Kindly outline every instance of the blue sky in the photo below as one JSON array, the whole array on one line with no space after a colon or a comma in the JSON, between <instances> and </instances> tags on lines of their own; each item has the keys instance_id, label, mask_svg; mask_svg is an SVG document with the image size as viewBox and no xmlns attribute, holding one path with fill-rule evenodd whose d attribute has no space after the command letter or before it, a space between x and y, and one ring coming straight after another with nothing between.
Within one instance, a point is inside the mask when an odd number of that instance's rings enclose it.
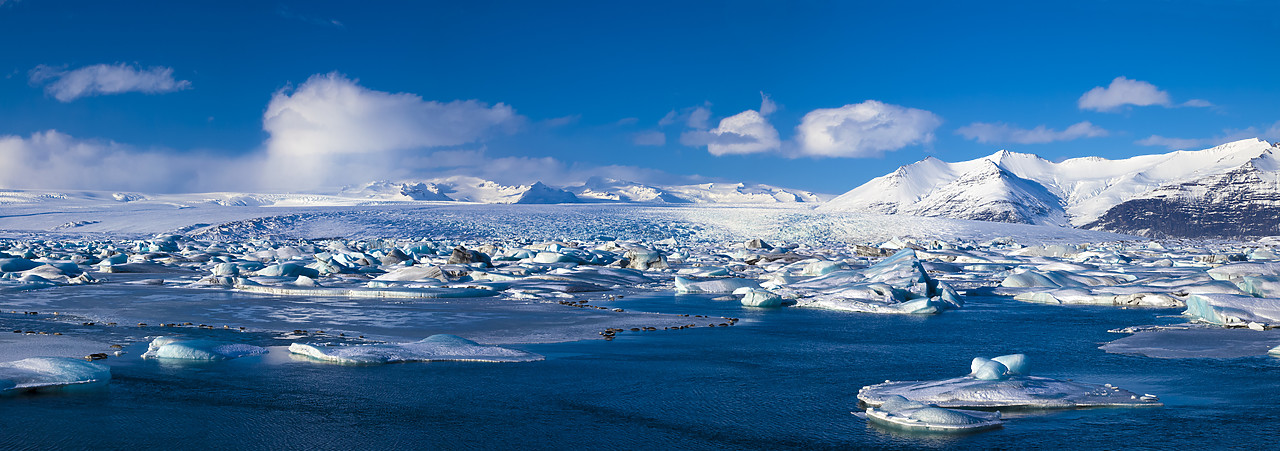
<instances>
[{"instance_id":1,"label":"blue sky","mask_svg":"<svg viewBox=\"0 0 1280 451\"><path fill-rule=\"evenodd\" d=\"M1249 136L1280 141L1280 2L1246 2L609 2L242 2L220 3L0 0L0 71L0 187L165 191L314 189L364 181L469 174L511 183L571 184L594 174L657 183L731 179L837 194L927 155L955 162L1006 149L1057 159L1093 155L1115 158L1180 149L1198 149Z\"/></svg>"}]
</instances>

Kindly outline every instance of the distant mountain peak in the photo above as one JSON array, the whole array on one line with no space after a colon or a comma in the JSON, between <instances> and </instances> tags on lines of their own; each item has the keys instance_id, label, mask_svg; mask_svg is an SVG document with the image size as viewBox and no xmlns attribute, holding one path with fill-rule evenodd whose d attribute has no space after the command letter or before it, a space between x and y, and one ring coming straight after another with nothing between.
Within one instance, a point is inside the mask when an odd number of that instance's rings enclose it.
<instances>
[{"instance_id":1,"label":"distant mountain peak","mask_svg":"<svg viewBox=\"0 0 1280 451\"><path fill-rule=\"evenodd\" d=\"M863 211L997 221L1084 226L1118 232L1184 236L1212 233L1212 227L1223 227L1235 234L1280 234L1280 191L1280 168L1273 144L1257 138L1235 141L1199 151L1180 151L1112 160L1096 157L1074 158L1054 163L1036 155L1001 150L979 159L950 163L929 157L862 184L819 208L830 211ZM1153 218L1174 210L1182 212L1163 221L1191 221L1191 227L1136 219L1133 214ZM1222 223L1243 216L1226 211L1251 211L1247 216L1256 224L1238 226ZM1196 216L1195 207L1215 212L1216 218Z\"/></svg>"}]
</instances>

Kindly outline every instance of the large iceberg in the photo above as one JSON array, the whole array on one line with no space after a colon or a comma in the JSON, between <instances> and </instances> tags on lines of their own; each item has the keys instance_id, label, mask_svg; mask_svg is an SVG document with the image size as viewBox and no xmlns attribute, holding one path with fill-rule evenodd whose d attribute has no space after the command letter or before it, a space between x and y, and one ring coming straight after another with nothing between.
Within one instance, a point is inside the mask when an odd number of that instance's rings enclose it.
<instances>
[{"instance_id":1,"label":"large iceberg","mask_svg":"<svg viewBox=\"0 0 1280 451\"><path fill-rule=\"evenodd\" d=\"M164 336L156 338L150 343L146 352L141 355L142 358L176 359L193 360L223 360L246 356L267 354L267 349L262 347L244 344L195 339L183 339L179 337Z\"/></svg>"},{"instance_id":2,"label":"large iceberg","mask_svg":"<svg viewBox=\"0 0 1280 451\"><path fill-rule=\"evenodd\" d=\"M963 302L955 291L945 283L929 277L912 249L904 249L878 263L861 270L837 270L805 281L792 284L775 291L787 297L796 298L797 306L872 313L903 313L912 314L933 313L962 306Z\"/></svg>"},{"instance_id":3,"label":"large iceberg","mask_svg":"<svg viewBox=\"0 0 1280 451\"><path fill-rule=\"evenodd\" d=\"M971 375L936 381L891 381L863 387L858 394L858 399L869 406L879 406L898 396L914 401L945 408L994 408L1009 407L1032 408L1068 408L1114 406L1157 406L1162 405L1155 396L1138 394L1109 385L1095 385L1026 375L1025 357L1019 354L990 359L976 358L971 365Z\"/></svg>"},{"instance_id":4,"label":"large iceberg","mask_svg":"<svg viewBox=\"0 0 1280 451\"><path fill-rule=\"evenodd\" d=\"M410 362L443 361L520 362L543 360L541 355L495 346L481 345L473 341L453 335L437 334L416 342L393 344L338 346L330 346L313 344L293 343L289 348L291 353L323 361L344 364L376 364Z\"/></svg>"},{"instance_id":5,"label":"large iceberg","mask_svg":"<svg viewBox=\"0 0 1280 451\"><path fill-rule=\"evenodd\" d=\"M1212 324L1226 326L1246 326L1253 322L1261 325L1280 324L1280 299L1274 298L1261 298L1244 295L1224 294L1193 294L1187 298L1185 314L1198 320Z\"/></svg>"},{"instance_id":6,"label":"large iceberg","mask_svg":"<svg viewBox=\"0 0 1280 451\"><path fill-rule=\"evenodd\" d=\"M84 360L62 357L33 357L20 360L0 363L0 395L11 394L25 391L46 390L109 381L111 377L109 366Z\"/></svg>"}]
</instances>

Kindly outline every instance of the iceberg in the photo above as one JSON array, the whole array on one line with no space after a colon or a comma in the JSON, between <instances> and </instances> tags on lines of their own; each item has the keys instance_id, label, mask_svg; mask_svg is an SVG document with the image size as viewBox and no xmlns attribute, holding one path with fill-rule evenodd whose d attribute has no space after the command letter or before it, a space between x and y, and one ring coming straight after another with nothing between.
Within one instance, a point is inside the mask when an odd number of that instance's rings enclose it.
<instances>
[{"instance_id":1,"label":"iceberg","mask_svg":"<svg viewBox=\"0 0 1280 451\"><path fill-rule=\"evenodd\" d=\"M1184 314L1198 320L1211 324L1222 326L1246 326L1250 323L1271 324L1280 324L1280 299L1274 298L1259 298L1245 295L1204 293L1189 295L1186 301L1187 309Z\"/></svg>"},{"instance_id":2,"label":"iceberg","mask_svg":"<svg viewBox=\"0 0 1280 451\"><path fill-rule=\"evenodd\" d=\"M0 395L12 394L27 391L59 389L64 387L110 381L111 376L109 366L84 360L62 357L33 357L20 360L0 363Z\"/></svg>"},{"instance_id":3,"label":"iceberg","mask_svg":"<svg viewBox=\"0 0 1280 451\"><path fill-rule=\"evenodd\" d=\"M895 395L888 398L877 407L868 407L865 412L867 419L874 423L892 427L916 431L941 432L971 432L1001 427L1003 423L1000 412L987 412L967 410L947 409L909 400L901 396Z\"/></svg>"},{"instance_id":4,"label":"iceberg","mask_svg":"<svg viewBox=\"0 0 1280 451\"><path fill-rule=\"evenodd\" d=\"M742 288L744 289L735 290L733 294L740 294L744 297L739 301L743 306L754 307L781 307L785 302L783 298L775 293L766 290L755 288Z\"/></svg>"},{"instance_id":5,"label":"iceberg","mask_svg":"<svg viewBox=\"0 0 1280 451\"><path fill-rule=\"evenodd\" d=\"M978 358L973 361L970 375L936 381L891 381L863 387L858 394L858 399L870 407L880 406L898 396L917 402L944 408L998 408L1007 407L1030 408L1070 408L1111 406L1124 407L1155 406L1162 405L1155 396L1141 395L1109 385L1097 385L1026 375L1026 358L1019 354L988 359Z\"/></svg>"},{"instance_id":6,"label":"iceberg","mask_svg":"<svg viewBox=\"0 0 1280 451\"><path fill-rule=\"evenodd\" d=\"M291 353L331 363L363 365L410 362L450 361L508 362L523 362L543 360L541 355L495 346L481 345L473 341L453 335L437 334L416 342L393 344L338 346L330 346L314 344L294 343L288 348Z\"/></svg>"},{"instance_id":7,"label":"iceberg","mask_svg":"<svg viewBox=\"0 0 1280 451\"><path fill-rule=\"evenodd\" d=\"M838 270L776 290L785 297L796 298L797 306L870 313L927 314L961 307L963 302L955 291L945 283L929 277L912 249L904 249L878 263L862 270Z\"/></svg>"},{"instance_id":8,"label":"iceberg","mask_svg":"<svg viewBox=\"0 0 1280 451\"><path fill-rule=\"evenodd\" d=\"M741 288L759 288L760 284L755 280L740 278L721 278L705 280L697 280L678 276L674 278L675 291L682 294L701 293L731 293Z\"/></svg>"},{"instance_id":9,"label":"iceberg","mask_svg":"<svg viewBox=\"0 0 1280 451\"><path fill-rule=\"evenodd\" d=\"M156 337L149 345L148 350L140 356L145 359L155 359L214 360L225 360L239 357L266 354L268 349L262 347L245 344L223 342L208 340L190 340L169 336Z\"/></svg>"}]
</instances>

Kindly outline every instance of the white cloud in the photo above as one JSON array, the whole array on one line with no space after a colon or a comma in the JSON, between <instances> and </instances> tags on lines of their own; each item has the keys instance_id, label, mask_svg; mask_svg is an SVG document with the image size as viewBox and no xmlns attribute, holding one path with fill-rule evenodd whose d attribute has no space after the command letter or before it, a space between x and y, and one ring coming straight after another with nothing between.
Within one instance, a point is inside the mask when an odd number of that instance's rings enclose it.
<instances>
[{"instance_id":1,"label":"white cloud","mask_svg":"<svg viewBox=\"0 0 1280 451\"><path fill-rule=\"evenodd\" d=\"M660 131L650 131L646 132L642 132L632 135L632 143L639 146L662 146L666 144L666 134Z\"/></svg>"},{"instance_id":2,"label":"white cloud","mask_svg":"<svg viewBox=\"0 0 1280 451\"><path fill-rule=\"evenodd\" d=\"M256 191L320 191L376 180L398 180L468 174L505 183L529 183L540 180L562 186L598 176L660 184L687 180L660 171L626 166L600 166L572 163L546 157L487 156L482 142L488 137L525 121L504 104L489 106L476 101L432 102L410 94L395 94L367 89L337 74L316 75L297 88L276 93L263 116L263 126L269 137L259 149L237 157L226 153L144 149L108 141L79 139L53 130L36 133L28 137L0 135L0 187L15 188L161 192Z\"/></svg>"},{"instance_id":3,"label":"white cloud","mask_svg":"<svg viewBox=\"0 0 1280 451\"><path fill-rule=\"evenodd\" d=\"M988 123L976 122L958 129L957 133L969 139L984 143L1002 143L1007 142L1023 144L1032 144L1076 140L1074 139L1108 136L1107 131L1087 121L1083 121L1072 125L1061 131L1050 129L1043 125L1038 126L1032 129L1022 129L1003 123Z\"/></svg>"},{"instance_id":4,"label":"white cloud","mask_svg":"<svg viewBox=\"0 0 1280 451\"><path fill-rule=\"evenodd\" d=\"M263 118L263 129L270 134L267 144L268 152L278 155L366 154L409 149L460 145L477 141L497 128L515 125L520 119L511 107L501 103L491 107L476 100L456 101L445 103L424 100L415 94L382 92L368 89L337 73L313 76L294 90L281 90L272 97Z\"/></svg>"},{"instance_id":5,"label":"white cloud","mask_svg":"<svg viewBox=\"0 0 1280 451\"><path fill-rule=\"evenodd\" d=\"M49 130L24 137L9 135L0 137L0 172L0 186L15 188L111 190L164 192L177 191L204 191L253 182L244 175L243 166L248 163L237 158L197 152L180 154L165 150L142 150L114 142L78 139L55 130Z\"/></svg>"},{"instance_id":6,"label":"white cloud","mask_svg":"<svg viewBox=\"0 0 1280 451\"><path fill-rule=\"evenodd\" d=\"M700 106L693 109L688 115L686 123L688 127L698 129L704 129L708 127L711 112L708 108Z\"/></svg>"},{"instance_id":7,"label":"white cloud","mask_svg":"<svg viewBox=\"0 0 1280 451\"><path fill-rule=\"evenodd\" d=\"M1126 105L1144 106L1159 105L1168 107L1172 104L1168 92L1159 89L1154 85L1145 81L1133 80L1121 76L1114 79L1108 87L1096 87L1082 95L1078 101L1078 107L1083 110L1094 110L1104 112L1114 112Z\"/></svg>"},{"instance_id":8,"label":"white cloud","mask_svg":"<svg viewBox=\"0 0 1280 451\"><path fill-rule=\"evenodd\" d=\"M1252 138L1258 138L1273 141L1280 140L1280 120L1263 130L1257 127L1250 127L1242 129L1226 129L1216 136L1205 138L1178 138L1153 135L1134 142L1137 144L1147 146L1158 146L1165 147L1171 150L1189 150L1206 148L1229 142Z\"/></svg>"},{"instance_id":9,"label":"white cloud","mask_svg":"<svg viewBox=\"0 0 1280 451\"><path fill-rule=\"evenodd\" d=\"M296 89L279 91L272 98L263 117L263 128L270 135L265 145L269 160L263 175L267 185L281 188L308 189L329 186L334 178L388 179L387 175L403 170L400 160L424 149L454 146L477 142L496 132L514 128L523 120L511 107L501 103L491 106L475 100L443 102L427 101L414 94L385 92L368 89L337 73L314 75Z\"/></svg>"},{"instance_id":10,"label":"white cloud","mask_svg":"<svg viewBox=\"0 0 1280 451\"><path fill-rule=\"evenodd\" d=\"M868 100L862 103L845 105L839 108L813 110L805 115L797 129L798 153L803 156L824 157L866 157L875 156L911 145L929 143L935 138L933 132L942 122L938 116L928 111L888 104L873 100Z\"/></svg>"},{"instance_id":11,"label":"white cloud","mask_svg":"<svg viewBox=\"0 0 1280 451\"><path fill-rule=\"evenodd\" d=\"M1199 99L1192 99L1182 103L1181 106L1188 107L1213 107L1214 105L1207 100Z\"/></svg>"},{"instance_id":12,"label":"white cloud","mask_svg":"<svg viewBox=\"0 0 1280 451\"><path fill-rule=\"evenodd\" d=\"M30 82L35 85L45 84L45 92L62 102L70 102L78 98L90 96L117 94L129 92L139 92L151 94L171 92L189 89L191 85L190 81L173 79L173 68L157 66L143 69L122 63L111 65L99 64L68 71L44 65L37 66L29 72Z\"/></svg>"},{"instance_id":13,"label":"white cloud","mask_svg":"<svg viewBox=\"0 0 1280 451\"><path fill-rule=\"evenodd\" d=\"M777 105L768 95L761 91L762 102L760 107L759 112L762 116L768 116L777 110Z\"/></svg>"},{"instance_id":14,"label":"white cloud","mask_svg":"<svg viewBox=\"0 0 1280 451\"><path fill-rule=\"evenodd\" d=\"M711 104L709 102L699 106L685 108L679 111L673 110L669 112L662 118L658 121L658 125L663 127L683 122L687 127L702 130L706 130L709 126L709 121L711 112L709 108Z\"/></svg>"},{"instance_id":15,"label":"white cloud","mask_svg":"<svg viewBox=\"0 0 1280 451\"><path fill-rule=\"evenodd\" d=\"M765 118L761 113L754 110L748 110L738 114L722 119L717 128L706 131L695 130L686 132L681 136L682 144L693 146L707 146L709 153L718 156L734 154L748 154L765 152L780 149L780 141L778 132Z\"/></svg>"}]
</instances>

